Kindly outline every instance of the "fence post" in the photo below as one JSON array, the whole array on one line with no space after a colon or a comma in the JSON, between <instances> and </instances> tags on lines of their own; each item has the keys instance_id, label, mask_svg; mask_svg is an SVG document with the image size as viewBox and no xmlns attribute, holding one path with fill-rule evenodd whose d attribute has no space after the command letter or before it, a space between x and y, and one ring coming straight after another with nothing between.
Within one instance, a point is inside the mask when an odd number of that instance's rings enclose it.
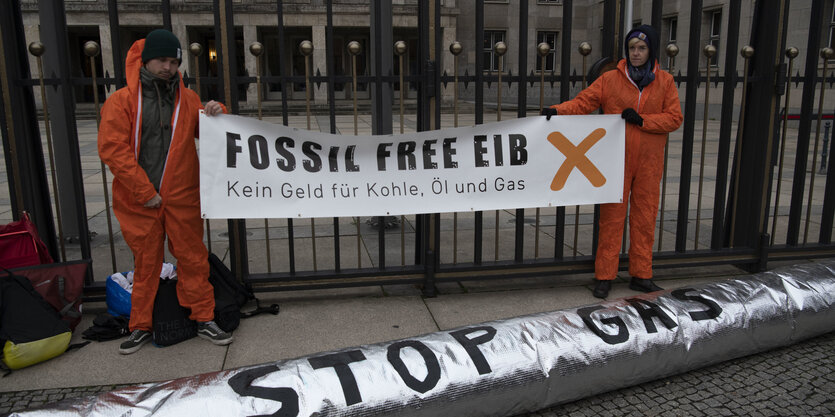
<instances>
[{"instance_id":1,"label":"fence post","mask_svg":"<svg viewBox=\"0 0 835 417\"><path fill-rule=\"evenodd\" d=\"M440 1L434 0L421 3L419 21L421 45L419 57L422 58L424 75L420 90L420 97L421 103L418 107L419 131L429 130L438 128L437 110L440 105L438 98L439 87L438 82L438 75L439 67L436 57L437 43L435 38L436 26L441 23L437 20ZM437 215L431 214L420 215L424 220L421 225L423 232L419 240L423 240L425 247L424 253L425 271L423 293L425 297L434 297L436 293L434 278L437 262L436 258L437 242L436 235L439 219Z\"/></svg>"},{"instance_id":2,"label":"fence post","mask_svg":"<svg viewBox=\"0 0 835 417\"><path fill-rule=\"evenodd\" d=\"M372 107L372 135L392 134L392 112L393 94L392 85L388 82L383 82L382 78L392 74L393 64L393 52L392 5L390 1L371 0L371 45L369 49L372 75L375 81L370 83Z\"/></svg>"},{"instance_id":3,"label":"fence post","mask_svg":"<svg viewBox=\"0 0 835 417\"><path fill-rule=\"evenodd\" d=\"M686 248L690 202L690 190L695 124L696 99L700 77L699 60L700 45L698 41L701 37L702 1L692 1L691 5L690 26L687 54L687 66L685 102L683 112L684 117L682 129L681 161L680 170L679 198L677 211L675 252L684 252Z\"/></svg>"},{"instance_id":4,"label":"fence post","mask_svg":"<svg viewBox=\"0 0 835 417\"><path fill-rule=\"evenodd\" d=\"M741 2L729 2L727 41L725 47L725 71L721 110L721 120L720 124L715 187L710 249L718 250L723 247L726 235L725 220L729 214L725 212L726 198L728 187L728 169L730 161L730 152L732 141L731 137L734 108L734 98L738 83L737 61L740 56L738 48L738 41L741 22Z\"/></svg>"},{"instance_id":5,"label":"fence post","mask_svg":"<svg viewBox=\"0 0 835 417\"><path fill-rule=\"evenodd\" d=\"M777 90L777 79L783 57L783 48L786 13L786 2L780 1L780 7L767 6L765 2L756 2L753 24L751 44L756 52L751 59L752 73L763 75L752 80L745 99L748 104L744 110L744 121L758 121L745 126L741 139L740 155L735 156L735 163L739 164L739 194L732 197L737 199L735 212L738 218L732 220L734 225L732 246L739 247L759 248L769 240L763 239L767 217L773 167L771 163L776 126L774 122L781 92ZM767 260L761 259L756 263L750 264L748 268L755 271L763 267ZM764 252L760 251L760 257L767 256Z\"/></svg>"}]
</instances>

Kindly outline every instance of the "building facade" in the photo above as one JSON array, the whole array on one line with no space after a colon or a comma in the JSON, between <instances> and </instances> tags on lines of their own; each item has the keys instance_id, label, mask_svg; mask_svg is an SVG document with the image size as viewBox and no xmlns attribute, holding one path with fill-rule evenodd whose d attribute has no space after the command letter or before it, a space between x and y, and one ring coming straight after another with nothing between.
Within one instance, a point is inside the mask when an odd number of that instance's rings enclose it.
<instances>
[{"instance_id":1,"label":"building facade","mask_svg":"<svg viewBox=\"0 0 835 417\"><path fill-rule=\"evenodd\" d=\"M314 46L310 70L312 75L327 75L326 58L330 53L335 63L335 75L351 75L351 57L345 46L352 40L362 44L362 51L357 57L357 74L367 74L370 67L371 1L333 0L333 49L326 49L326 2L322 0L295 0L278 2L269 0L233 0L238 71L239 75L255 75L257 71L256 57L249 53L248 46L257 41L264 45L262 76L278 74L281 65L285 74L304 76L304 58L298 47L302 40L311 40ZM131 44L151 30L163 26L159 0L116 1L119 18L118 29L109 25L108 0L66 0L65 4L72 72L75 77L90 77L90 63L83 53L83 44L91 39L101 45L101 58L97 60L98 74L108 77L114 74L114 59L123 60ZM474 0L442 0L440 15L444 48L458 40L464 48L459 60L459 75L472 75L479 71L495 76L499 68L499 58L493 49L496 42L505 42L509 48L502 61L502 75L519 75L520 2L505 0L484 0L484 38L477 39L475 16L478 3ZM527 29L527 75L537 82L540 70L547 75L560 75L564 4L561 0L528 0ZM185 47L195 42L203 45L205 53L198 57L185 59L181 68L189 76L211 77L218 73L213 0L170 0L172 28ZM579 0L573 2L570 58L572 73L582 74L584 61L576 46L587 41L593 48L586 60L587 66L618 51L603 51L604 0ZM664 0L660 31L663 45L677 44L680 52L674 60L661 53L660 62L663 69L685 72L687 66L692 2ZM704 0L701 9L700 45L713 45L718 52L709 65L713 76L723 75L729 22L729 1ZM392 0L393 40L404 40L409 46L404 58L404 74L418 72L418 0ZM787 46L796 46L801 52L794 62L796 72L803 74L811 9L811 0L792 2L789 14ZM22 0L27 41L39 40L38 1ZM651 23L652 0L618 1L618 8L632 3L632 26ZM742 0L738 46L749 44L755 0ZM822 42L832 46L835 33L835 11L832 0L826 0ZM256 86L251 84L238 90L242 109L254 108L257 98ZM275 105L280 98L281 84L268 82L262 86L265 103ZM304 83L293 83L287 91L291 105L305 102ZM279 45L277 29L277 3L282 3L285 29L284 45ZM320 84L313 87L312 98L315 105L327 104L327 86ZM336 83L335 100L344 101L353 99L350 84ZM506 106L515 103L519 86L504 84L502 92ZM78 103L92 102L92 87L77 86L75 91ZM440 65L443 73L451 75L454 71L452 55L445 48ZM559 82L545 87L545 102L555 102L560 97ZM114 57L114 46L110 43L112 29L119 31L121 57ZM474 97L473 87L460 84L459 98L466 102ZM484 91L486 103L496 103L497 85L493 83ZM222 97L216 85L207 85L203 93L205 99ZM542 42L551 45L551 52L543 59L536 54L536 45ZM539 103L539 88L527 88L528 103ZM357 93L357 100L370 100L369 89L360 83ZM453 85L447 83L443 90L444 104L451 104ZM708 69L707 58L701 54L699 68L703 73ZM483 68L476 68L476 54L484 55ZM283 48L288 59L279 63L277 51ZM392 69L396 76L401 70L395 55ZM582 86L575 82L569 96L576 94ZM415 91L409 91L406 101L414 99ZM744 60L738 59L738 72L742 71ZM33 57L30 68L37 67ZM719 102L718 93L711 103ZM101 91L105 96L114 90Z\"/></svg>"}]
</instances>

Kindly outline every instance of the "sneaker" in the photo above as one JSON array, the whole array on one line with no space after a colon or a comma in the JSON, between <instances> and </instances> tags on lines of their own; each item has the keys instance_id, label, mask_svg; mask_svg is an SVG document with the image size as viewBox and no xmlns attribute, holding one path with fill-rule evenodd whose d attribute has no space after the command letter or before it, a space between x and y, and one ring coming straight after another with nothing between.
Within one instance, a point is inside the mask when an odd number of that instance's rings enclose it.
<instances>
[{"instance_id":1,"label":"sneaker","mask_svg":"<svg viewBox=\"0 0 835 417\"><path fill-rule=\"evenodd\" d=\"M644 279L636 277L632 277L631 282L630 280L629 288L633 290L647 293L651 292L660 291L664 289L654 283L651 278L649 279Z\"/></svg>"},{"instance_id":2,"label":"sneaker","mask_svg":"<svg viewBox=\"0 0 835 417\"><path fill-rule=\"evenodd\" d=\"M152 334L150 331L137 329L132 332L126 341L120 344L119 353L124 355L131 354L137 351L152 339Z\"/></svg>"},{"instance_id":3,"label":"sneaker","mask_svg":"<svg viewBox=\"0 0 835 417\"><path fill-rule=\"evenodd\" d=\"M198 322L197 333L199 337L206 339L216 345L227 345L233 342L233 337L228 333L224 331L213 321L209 321L205 322Z\"/></svg>"},{"instance_id":4,"label":"sneaker","mask_svg":"<svg viewBox=\"0 0 835 417\"><path fill-rule=\"evenodd\" d=\"M598 280L593 291L593 296L597 298L603 299L607 297L609 292L611 288L611 280Z\"/></svg>"}]
</instances>

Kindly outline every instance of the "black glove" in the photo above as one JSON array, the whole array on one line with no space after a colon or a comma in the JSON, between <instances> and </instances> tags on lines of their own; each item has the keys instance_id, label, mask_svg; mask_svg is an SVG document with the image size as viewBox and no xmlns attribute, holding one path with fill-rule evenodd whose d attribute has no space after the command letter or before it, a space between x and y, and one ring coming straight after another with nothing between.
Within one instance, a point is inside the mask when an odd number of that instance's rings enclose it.
<instances>
[{"instance_id":1,"label":"black glove","mask_svg":"<svg viewBox=\"0 0 835 417\"><path fill-rule=\"evenodd\" d=\"M553 108L549 107L546 107L542 109L541 114L542 116L546 116L546 120L550 120L551 116L553 116L557 115L557 110Z\"/></svg>"},{"instance_id":2,"label":"black glove","mask_svg":"<svg viewBox=\"0 0 835 417\"><path fill-rule=\"evenodd\" d=\"M626 108L621 115L624 120L628 123L631 123L639 126L643 126L643 119L634 109L630 108Z\"/></svg>"}]
</instances>

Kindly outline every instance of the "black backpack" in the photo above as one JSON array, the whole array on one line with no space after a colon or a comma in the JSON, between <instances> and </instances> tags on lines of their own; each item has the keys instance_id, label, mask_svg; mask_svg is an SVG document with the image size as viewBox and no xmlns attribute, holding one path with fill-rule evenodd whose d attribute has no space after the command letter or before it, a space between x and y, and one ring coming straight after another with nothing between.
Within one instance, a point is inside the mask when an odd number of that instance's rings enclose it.
<instances>
[{"instance_id":1,"label":"black backpack","mask_svg":"<svg viewBox=\"0 0 835 417\"><path fill-rule=\"evenodd\" d=\"M72 334L68 324L62 320L58 313L33 287L28 279L7 270L5 273L0 272L0 349L2 349L2 362L10 369L18 369L50 359L63 353L68 349Z\"/></svg>"},{"instance_id":2,"label":"black backpack","mask_svg":"<svg viewBox=\"0 0 835 417\"><path fill-rule=\"evenodd\" d=\"M239 325L241 318L248 318L266 312L276 315L280 309L278 304L273 304L268 307L260 307L259 302L252 290L239 282L229 268L214 254L209 255L210 274L209 281L214 288L215 304L215 321L222 330L230 332L236 329ZM246 312L240 312L241 308L250 300L254 300L256 305L254 310Z\"/></svg>"},{"instance_id":3,"label":"black backpack","mask_svg":"<svg viewBox=\"0 0 835 417\"><path fill-rule=\"evenodd\" d=\"M177 279L161 279L154 302L152 326L154 343L159 346L169 346L192 338L197 335L197 323L189 318L191 311L187 308L180 306L176 291Z\"/></svg>"}]
</instances>

